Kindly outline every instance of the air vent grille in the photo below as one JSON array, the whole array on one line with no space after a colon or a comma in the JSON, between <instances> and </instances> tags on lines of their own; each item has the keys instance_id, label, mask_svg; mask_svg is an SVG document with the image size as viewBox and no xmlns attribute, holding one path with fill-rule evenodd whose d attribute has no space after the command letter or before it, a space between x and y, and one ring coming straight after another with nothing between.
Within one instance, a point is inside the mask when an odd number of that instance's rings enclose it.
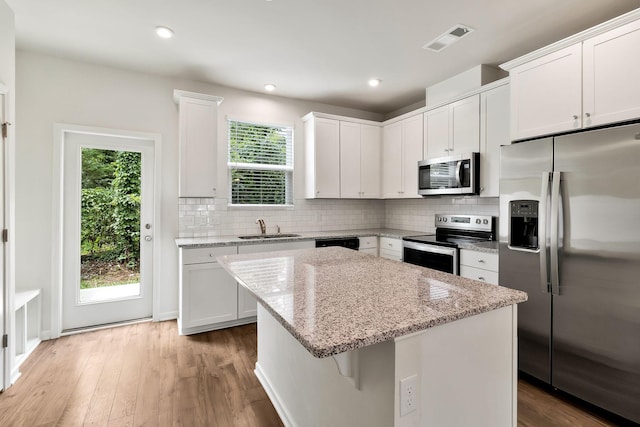
<instances>
[{"instance_id":1,"label":"air vent grille","mask_svg":"<svg viewBox=\"0 0 640 427\"><path fill-rule=\"evenodd\" d=\"M458 24L448 30L428 43L423 46L423 49L439 52L440 51L454 43L463 37L474 31L474 29L470 27L464 25Z\"/></svg>"}]
</instances>

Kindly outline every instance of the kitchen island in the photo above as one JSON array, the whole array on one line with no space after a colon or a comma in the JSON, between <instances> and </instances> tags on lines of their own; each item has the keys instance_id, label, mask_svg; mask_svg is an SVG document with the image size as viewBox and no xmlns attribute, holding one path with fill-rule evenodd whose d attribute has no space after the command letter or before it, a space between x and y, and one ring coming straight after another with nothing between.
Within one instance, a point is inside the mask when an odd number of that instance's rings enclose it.
<instances>
[{"instance_id":1,"label":"kitchen island","mask_svg":"<svg viewBox=\"0 0 640 427\"><path fill-rule=\"evenodd\" d=\"M411 425L456 426L516 426L517 303L527 301L525 293L336 247L264 254L220 256L219 263L258 299L258 360L255 371L286 426L407 426Z\"/></svg>"}]
</instances>

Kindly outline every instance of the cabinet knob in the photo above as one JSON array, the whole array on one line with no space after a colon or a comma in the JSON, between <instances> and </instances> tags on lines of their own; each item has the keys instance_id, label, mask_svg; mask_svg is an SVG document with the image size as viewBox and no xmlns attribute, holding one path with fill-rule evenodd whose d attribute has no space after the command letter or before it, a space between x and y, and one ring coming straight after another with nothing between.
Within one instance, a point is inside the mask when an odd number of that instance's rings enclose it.
<instances>
[{"instance_id":1,"label":"cabinet knob","mask_svg":"<svg viewBox=\"0 0 640 427\"><path fill-rule=\"evenodd\" d=\"M585 112L585 116L588 118L592 117L591 116L591 113L587 112L586 114Z\"/></svg>"},{"instance_id":2,"label":"cabinet knob","mask_svg":"<svg viewBox=\"0 0 640 427\"><path fill-rule=\"evenodd\" d=\"M573 115L573 119L576 120L578 119L578 116L577 115Z\"/></svg>"},{"instance_id":3,"label":"cabinet knob","mask_svg":"<svg viewBox=\"0 0 640 427\"><path fill-rule=\"evenodd\" d=\"M484 263L486 262L482 259L478 259L478 263Z\"/></svg>"},{"instance_id":4,"label":"cabinet knob","mask_svg":"<svg viewBox=\"0 0 640 427\"><path fill-rule=\"evenodd\" d=\"M477 278L479 279L477 280L484 281L485 281L485 278L481 276Z\"/></svg>"},{"instance_id":5,"label":"cabinet knob","mask_svg":"<svg viewBox=\"0 0 640 427\"><path fill-rule=\"evenodd\" d=\"M318 194L320 194L320 191L315 192Z\"/></svg>"},{"instance_id":6,"label":"cabinet knob","mask_svg":"<svg viewBox=\"0 0 640 427\"><path fill-rule=\"evenodd\" d=\"M481 192L485 190L484 187L480 187L480 190Z\"/></svg>"}]
</instances>

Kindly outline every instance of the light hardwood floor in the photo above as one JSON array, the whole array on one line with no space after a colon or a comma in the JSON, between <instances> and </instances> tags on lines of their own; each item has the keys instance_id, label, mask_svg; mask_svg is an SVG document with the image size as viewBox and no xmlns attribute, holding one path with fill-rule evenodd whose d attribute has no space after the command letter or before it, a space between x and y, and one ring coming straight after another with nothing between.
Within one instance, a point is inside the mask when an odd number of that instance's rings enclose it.
<instances>
[{"instance_id":1,"label":"light hardwood floor","mask_svg":"<svg viewBox=\"0 0 640 427\"><path fill-rule=\"evenodd\" d=\"M256 359L256 324L184 337L178 336L175 320L158 323L144 323L69 336L42 343L21 368L24 374L14 386L0 395L0 426L89 425L112 426L283 426L253 372ZM519 381L519 427L563 426L611 426L615 425L574 405L565 399L558 398L527 382Z\"/></svg>"}]
</instances>

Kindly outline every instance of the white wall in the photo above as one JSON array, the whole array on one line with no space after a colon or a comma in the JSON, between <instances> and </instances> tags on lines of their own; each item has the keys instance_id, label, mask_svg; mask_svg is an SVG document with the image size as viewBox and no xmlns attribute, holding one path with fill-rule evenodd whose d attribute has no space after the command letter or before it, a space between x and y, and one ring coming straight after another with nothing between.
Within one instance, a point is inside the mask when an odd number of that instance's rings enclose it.
<instances>
[{"instance_id":1,"label":"white wall","mask_svg":"<svg viewBox=\"0 0 640 427\"><path fill-rule=\"evenodd\" d=\"M17 56L17 137L19 141L16 156L16 288L21 289L43 287L43 331L50 331L51 279L52 200L51 196L53 125L59 122L90 126L158 133L162 135L162 154L161 211L162 229L159 237L161 241L160 318L169 318L177 314L178 254L173 240L178 236L178 163L177 134L178 112L172 98L174 88L225 97L219 109L219 143L226 144L224 120L226 116L275 123L292 123L295 127L295 156L297 165L304 164L302 116L311 110L381 121L380 115L348 109L248 92L191 81L174 79L62 59L32 52L18 51ZM218 172L219 186L223 188L227 180L225 164L226 158L223 154L219 159ZM295 170L296 200L301 198L304 185L302 168ZM374 202L380 215L374 220L381 227L383 219L383 202ZM370 206L364 203L358 209L369 210ZM224 145L219 148L224 153ZM278 215L274 210L270 215Z\"/></svg>"}]
</instances>

